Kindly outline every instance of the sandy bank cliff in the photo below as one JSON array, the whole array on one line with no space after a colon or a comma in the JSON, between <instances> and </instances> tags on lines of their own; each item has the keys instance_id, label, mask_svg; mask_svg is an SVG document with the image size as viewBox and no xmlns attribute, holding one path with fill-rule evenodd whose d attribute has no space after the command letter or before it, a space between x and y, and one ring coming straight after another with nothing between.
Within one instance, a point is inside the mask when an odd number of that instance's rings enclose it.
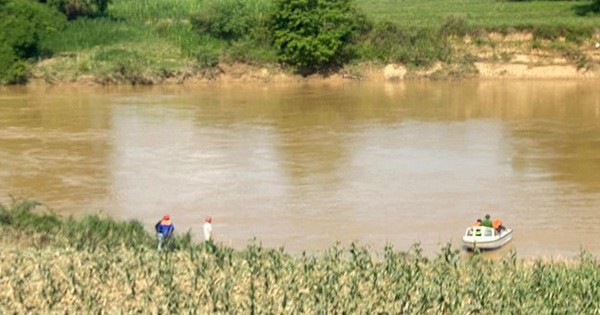
<instances>
[{"instance_id":1,"label":"sandy bank cliff","mask_svg":"<svg viewBox=\"0 0 600 315\"><path fill-rule=\"evenodd\" d=\"M428 67L414 68L403 64L367 62L350 64L334 72L326 74L317 74L305 77L293 73L277 65L254 65L235 63L219 63L214 69L199 68L192 65L174 73L163 75L142 72L133 78L122 75L118 73L100 76L91 72L62 70L72 68L67 65L76 63L77 56L63 56L38 62L32 69L31 84L74 84L97 85L128 84L195 84L215 82L225 83L242 82L286 83L313 81L342 82L350 80L362 80L380 82L419 79L428 79L439 80L476 78L481 79L600 79L600 34L596 34L593 38L577 44L569 43L562 39L551 41L534 39L531 34L521 33L507 34L490 33L476 37L452 38L452 60L448 62L438 62Z\"/></svg>"}]
</instances>

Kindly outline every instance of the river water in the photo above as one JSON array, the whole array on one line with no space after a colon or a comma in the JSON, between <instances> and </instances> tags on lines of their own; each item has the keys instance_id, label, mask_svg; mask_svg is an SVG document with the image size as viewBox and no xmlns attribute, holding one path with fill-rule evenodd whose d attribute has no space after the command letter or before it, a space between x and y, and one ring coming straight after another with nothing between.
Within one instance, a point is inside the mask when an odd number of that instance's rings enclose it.
<instances>
[{"instance_id":1,"label":"river water","mask_svg":"<svg viewBox=\"0 0 600 315\"><path fill-rule=\"evenodd\" d=\"M205 215L212 215L216 240L240 249L254 238L267 247L283 246L292 253L317 252L339 243L346 245L354 241L377 252L387 243L402 251L417 243L430 255L449 242L458 247L466 226L486 213L499 217L515 231L512 243L501 252L515 249L519 257L572 257L584 249L600 254L600 92L597 81L501 81L366 83L270 85L212 85L188 87L24 87L0 89L0 200L7 203L10 196L35 198L57 213L68 215L99 213L119 219L139 219L150 229L165 212L171 215L179 232L190 230L199 240Z\"/></svg>"}]
</instances>

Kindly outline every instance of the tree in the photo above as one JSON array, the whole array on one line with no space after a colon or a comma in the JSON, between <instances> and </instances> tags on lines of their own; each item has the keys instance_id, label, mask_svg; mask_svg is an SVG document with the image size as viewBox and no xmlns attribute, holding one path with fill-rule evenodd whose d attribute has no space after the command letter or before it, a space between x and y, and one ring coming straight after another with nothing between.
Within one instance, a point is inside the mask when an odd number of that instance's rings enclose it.
<instances>
[{"instance_id":1,"label":"tree","mask_svg":"<svg viewBox=\"0 0 600 315\"><path fill-rule=\"evenodd\" d=\"M7 45L3 44L0 47L0 84L11 84L24 83L26 80L26 69L25 62L18 58L13 49Z\"/></svg>"},{"instance_id":2,"label":"tree","mask_svg":"<svg viewBox=\"0 0 600 315\"><path fill-rule=\"evenodd\" d=\"M351 44L358 36L367 29L366 17L353 6L353 0L276 0L273 19L274 42L280 61L293 67L303 74L308 74L320 71L325 71L341 65L352 57Z\"/></svg>"},{"instance_id":3,"label":"tree","mask_svg":"<svg viewBox=\"0 0 600 315\"><path fill-rule=\"evenodd\" d=\"M9 83L22 83L26 78L26 65L25 60L40 56L41 52L39 46L39 40L50 32L57 31L63 27L65 20L64 16L55 10L42 4L27 0L2 0L0 3L0 83L4 84Z\"/></svg>"}]
</instances>

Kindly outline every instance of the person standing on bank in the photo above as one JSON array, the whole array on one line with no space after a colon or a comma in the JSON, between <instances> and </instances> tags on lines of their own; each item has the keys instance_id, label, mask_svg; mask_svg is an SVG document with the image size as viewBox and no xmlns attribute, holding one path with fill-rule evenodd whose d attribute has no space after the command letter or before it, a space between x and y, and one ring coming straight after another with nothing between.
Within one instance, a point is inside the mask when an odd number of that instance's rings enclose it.
<instances>
[{"instance_id":1,"label":"person standing on bank","mask_svg":"<svg viewBox=\"0 0 600 315\"><path fill-rule=\"evenodd\" d=\"M161 252L163 244L171 237L175 227L173 223L170 218L169 214L163 216L162 220L158 221L155 226L158 241L157 250Z\"/></svg>"},{"instance_id":2,"label":"person standing on bank","mask_svg":"<svg viewBox=\"0 0 600 315\"><path fill-rule=\"evenodd\" d=\"M208 215L205 219L205 224L204 222L203 228L204 238L205 242L212 242L212 218L209 216Z\"/></svg>"}]
</instances>

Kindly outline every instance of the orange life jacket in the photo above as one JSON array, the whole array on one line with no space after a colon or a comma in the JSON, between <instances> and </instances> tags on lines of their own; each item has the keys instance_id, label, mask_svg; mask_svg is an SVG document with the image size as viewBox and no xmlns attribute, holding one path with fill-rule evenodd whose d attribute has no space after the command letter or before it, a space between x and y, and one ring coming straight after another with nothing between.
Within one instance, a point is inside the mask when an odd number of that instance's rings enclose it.
<instances>
[{"instance_id":1,"label":"orange life jacket","mask_svg":"<svg viewBox=\"0 0 600 315\"><path fill-rule=\"evenodd\" d=\"M493 223L493 227L494 229L498 229L502 224L502 220L500 219L494 219L492 223Z\"/></svg>"}]
</instances>

